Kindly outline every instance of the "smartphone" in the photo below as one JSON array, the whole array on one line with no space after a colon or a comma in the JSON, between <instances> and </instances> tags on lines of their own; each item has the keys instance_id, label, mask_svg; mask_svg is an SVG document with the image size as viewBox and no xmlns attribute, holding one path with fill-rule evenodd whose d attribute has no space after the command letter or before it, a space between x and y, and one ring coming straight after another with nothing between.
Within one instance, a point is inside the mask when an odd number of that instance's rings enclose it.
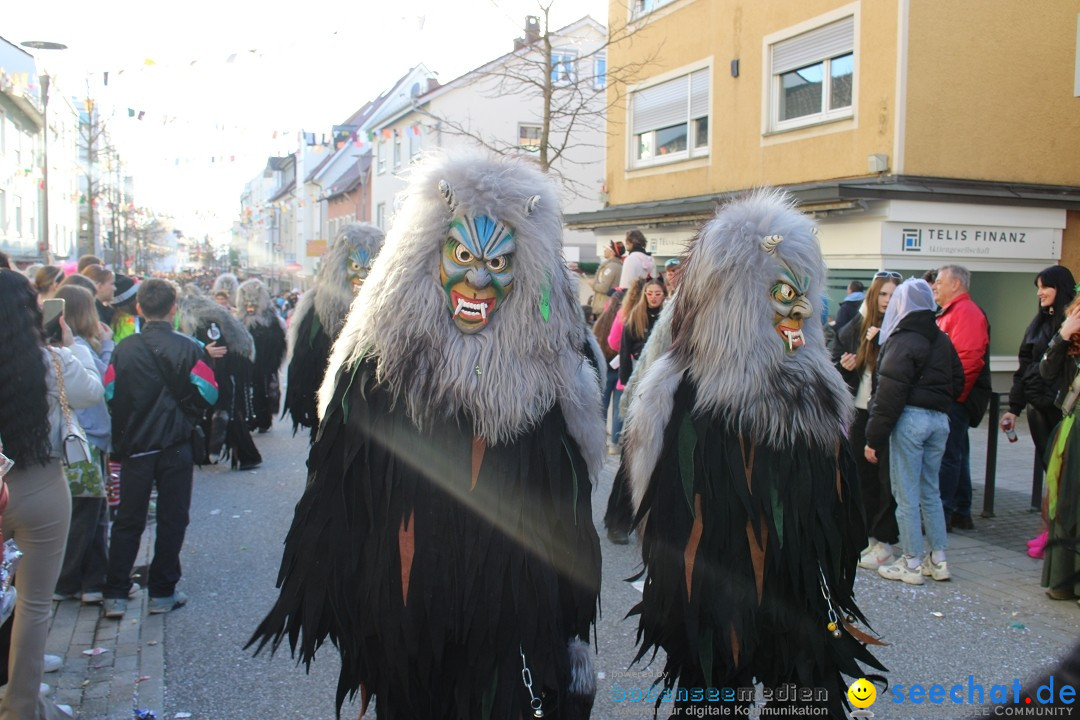
<instances>
[{"instance_id":1,"label":"smartphone","mask_svg":"<svg viewBox=\"0 0 1080 720\"><path fill-rule=\"evenodd\" d=\"M42 304L44 329L45 329L46 340L50 342L62 340L62 333L60 325L60 319L63 314L65 306L65 300L61 298L45 299Z\"/></svg>"}]
</instances>

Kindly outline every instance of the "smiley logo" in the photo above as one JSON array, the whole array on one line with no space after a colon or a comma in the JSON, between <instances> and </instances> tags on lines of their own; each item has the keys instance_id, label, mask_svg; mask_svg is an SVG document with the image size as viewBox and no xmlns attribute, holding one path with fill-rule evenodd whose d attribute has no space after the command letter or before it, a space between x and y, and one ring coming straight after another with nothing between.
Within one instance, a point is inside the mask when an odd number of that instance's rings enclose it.
<instances>
[{"instance_id":1,"label":"smiley logo","mask_svg":"<svg viewBox=\"0 0 1080 720\"><path fill-rule=\"evenodd\" d=\"M847 694L851 704L858 708L863 709L872 705L876 699L876 689L874 685L864 678L860 678L850 685Z\"/></svg>"}]
</instances>

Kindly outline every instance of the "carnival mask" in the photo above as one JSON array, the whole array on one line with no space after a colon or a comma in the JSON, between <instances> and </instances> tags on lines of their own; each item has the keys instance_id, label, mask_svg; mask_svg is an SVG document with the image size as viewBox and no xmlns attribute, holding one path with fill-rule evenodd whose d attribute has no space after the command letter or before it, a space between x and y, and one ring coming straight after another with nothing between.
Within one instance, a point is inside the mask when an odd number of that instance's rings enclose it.
<instances>
[{"instance_id":1,"label":"carnival mask","mask_svg":"<svg viewBox=\"0 0 1080 720\"><path fill-rule=\"evenodd\" d=\"M446 294L454 322L460 331L471 334L477 332L486 326L491 316L505 301L513 286L513 258L515 246L513 229L485 215L466 215L452 219L447 239L444 244L440 269L440 281Z\"/></svg>"},{"instance_id":2,"label":"carnival mask","mask_svg":"<svg viewBox=\"0 0 1080 720\"><path fill-rule=\"evenodd\" d=\"M451 212L451 220L447 238L443 246L440 268L440 279L454 323L462 333L473 334L486 327L492 314L500 308L513 288L514 277L513 262L516 247L514 229L486 215L457 213L457 204L453 190L444 179L438 187ZM525 203L525 214L529 215L540 200L540 196L532 196Z\"/></svg>"},{"instance_id":3,"label":"carnival mask","mask_svg":"<svg viewBox=\"0 0 1080 720\"><path fill-rule=\"evenodd\" d=\"M774 310L773 325L776 331L785 342L787 350L790 354L806 344L803 332L803 322L814 313L812 304L806 296L809 285L809 276L799 277L792 269L776 252L776 246L783 240L782 236L770 236L763 241L763 249L774 257L779 265L777 278L770 288L770 301Z\"/></svg>"},{"instance_id":4,"label":"carnival mask","mask_svg":"<svg viewBox=\"0 0 1080 720\"><path fill-rule=\"evenodd\" d=\"M347 272L353 295L355 296L359 291L370 270L371 258L368 252L363 248L356 248L350 254L347 261Z\"/></svg>"}]
</instances>

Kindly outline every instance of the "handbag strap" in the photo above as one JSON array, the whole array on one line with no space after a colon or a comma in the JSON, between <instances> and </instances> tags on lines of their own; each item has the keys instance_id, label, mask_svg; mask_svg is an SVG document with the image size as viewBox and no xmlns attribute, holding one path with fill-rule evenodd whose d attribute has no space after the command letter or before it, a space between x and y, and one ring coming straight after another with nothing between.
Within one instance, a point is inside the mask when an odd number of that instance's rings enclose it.
<instances>
[{"instance_id":1,"label":"handbag strap","mask_svg":"<svg viewBox=\"0 0 1080 720\"><path fill-rule=\"evenodd\" d=\"M73 433L73 428L70 406L67 399L64 377L64 373L62 367L59 355L54 349L48 348L52 361L55 372L58 388L59 402L66 427L67 434Z\"/></svg>"}]
</instances>

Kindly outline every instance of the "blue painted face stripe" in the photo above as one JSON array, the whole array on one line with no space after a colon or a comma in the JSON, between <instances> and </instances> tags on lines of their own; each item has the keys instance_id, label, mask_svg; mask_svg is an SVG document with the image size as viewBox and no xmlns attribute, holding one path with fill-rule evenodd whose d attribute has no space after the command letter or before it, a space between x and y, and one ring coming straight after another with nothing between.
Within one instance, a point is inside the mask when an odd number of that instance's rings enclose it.
<instances>
[{"instance_id":1,"label":"blue painted face stripe","mask_svg":"<svg viewBox=\"0 0 1080 720\"><path fill-rule=\"evenodd\" d=\"M472 253L478 257L489 259L512 252L514 248L514 235L512 230L501 223L487 216L479 215L465 217L452 223L450 232ZM456 228L458 232L452 232Z\"/></svg>"}]
</instances>

